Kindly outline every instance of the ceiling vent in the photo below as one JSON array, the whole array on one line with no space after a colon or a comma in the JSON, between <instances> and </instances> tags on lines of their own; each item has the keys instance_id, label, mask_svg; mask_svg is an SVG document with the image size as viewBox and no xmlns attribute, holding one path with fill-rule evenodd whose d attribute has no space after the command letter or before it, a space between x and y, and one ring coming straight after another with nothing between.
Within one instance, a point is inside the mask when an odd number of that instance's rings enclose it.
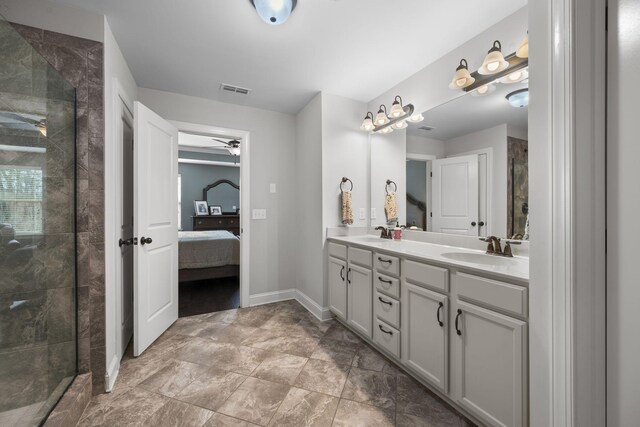
<instances>
[{"instance_id":1,"label":"ceiling vent","mask_svg":"<svg viewBox=\"0 0 640 427\"><path fill-rule=\"evenodd\" d=\"M420 126L418 129L425 131L430 131L434 129L434 127L430 126Z\"/></svg>"},{"instance_id":2,"label":"ceiling vent","mask_svg":"<svg viewBox=\"0 0 640 427\"><path fill-rule=\"evenodd\" d=\"M223 91L241 94L246 95L252 90L250 89L236 86L222 83L220 86L220 90Z\"/></svg>"}]
</instances>

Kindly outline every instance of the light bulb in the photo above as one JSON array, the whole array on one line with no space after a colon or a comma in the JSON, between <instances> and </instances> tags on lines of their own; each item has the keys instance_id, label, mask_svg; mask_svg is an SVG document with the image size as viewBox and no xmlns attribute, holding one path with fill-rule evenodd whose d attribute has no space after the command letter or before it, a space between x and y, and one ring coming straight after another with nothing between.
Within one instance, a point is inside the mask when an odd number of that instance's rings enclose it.
<instances>
[{"instance_id":1,"label":"light bulb","mask_svg":"<svg viewBox=\"0 0 640 427\"><path fill-rule=\"evenodd\" d=\"M487 65L487 69L491 71L494 71L498 69L500 64L500 63L496 61L497 62L492 62L488 64Z\"/></svg>"},{"instance_id":2,"label":"light bulb","mask_svg":"<svg viewBox=\"0 0 640 427\"><path fill-rule=\"evenodd\" d=\"M416 113L418 114L414 114L409 118L407 119L408 121L414 123L420 122L425 119L424 118L421 113Z\"/></svg>"},{"instance_id":3,"label":"light bulb","mask_svg":"<svg viewBox=\"0 0 640 427\"><path fill-rule=\"evenodd\" d=\"M392 132L393 132L393 128L390 126L378 131L383 134L388 134Z\"/></svg>"},{"instance_id":4,"label":"light bulb","mask_svg":"<svg viewBox=\"0 0 640 427\"><path fill-rule=\"evenodd\" d=\"M403 129L409 126L407 124L404 120L402 121L400 121L393 124L392 127L398 130Z\"/></svg>"},{"instance_id":5,"label":"light bulb","mask_svg":"<svg viewBox=\"0 0 640 427\"><path fill-rule=\"evenodd\" d=\"M512 81L516 81L520 78L522 74L521 71L517 71L510 74L509 73L508 79Z\"/></svg>"},{"instance_id":6,"label":"light bulb","mask_svg":"<svg viewBox=\"0 0 640 427\"><path fill-rule=\"evenodd\" d=\"M461 88L465 85L466 81L466 78L462 78L457 80L456 81L456 85Z\"/></svg>"},{"instance_id":7,"label":"light bulb","mask_svg":"<svg viewBox=\"0 0 640 427\"><path fill-rule=\"evenodd\" d=\"M270 4L271 8L277 11L278 10L282 9L282 8L284 5L284 0L270 0Z\"/></svg>"}]
</instances>

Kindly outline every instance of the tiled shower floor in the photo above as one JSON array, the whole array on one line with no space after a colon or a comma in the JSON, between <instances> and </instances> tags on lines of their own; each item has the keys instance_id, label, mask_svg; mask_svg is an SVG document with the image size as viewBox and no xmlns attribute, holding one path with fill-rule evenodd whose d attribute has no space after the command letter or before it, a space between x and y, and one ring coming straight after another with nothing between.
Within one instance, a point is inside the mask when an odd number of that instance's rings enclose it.
<instances>
[{"instance_id":1,"label":"tiled shower floor","mask_svg":"<svg viewBox=\"0 0 640 427\"><path fill-rule=\"evenodd\" d=\"M349 426L467 426L467 422L452 409L337 322L320 322L294 300L251 308L232 310L180 319L139 358L124 357L114 392L94 397L83 415L80 426L146 425L151 426Z\"/></svg>"}]
</instances>

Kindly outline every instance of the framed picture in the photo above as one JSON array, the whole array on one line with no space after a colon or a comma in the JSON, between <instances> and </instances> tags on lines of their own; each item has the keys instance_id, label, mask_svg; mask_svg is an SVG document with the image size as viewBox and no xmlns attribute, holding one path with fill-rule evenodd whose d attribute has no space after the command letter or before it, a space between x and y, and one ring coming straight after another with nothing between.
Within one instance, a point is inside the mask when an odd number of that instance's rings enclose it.
<instances>
[{"instance_id":1,"label":"framed picture","mask_svg":"<svg viewBox=\"0 0 640 427\"><path fill-rule=\"evenodd\" d=\"M204 216L208 215L209 211L208 208L207 201L194 201L194 208L196 216Z\"/></svg>"},{"instance_id":2,"label":"framed picture","mask_svg":"<svg viewBox=\"0 0 640 427\"><path fill-rule=\"evenodd\" d=\"M210 215L214 216L215 215L222 215L222 207L217 205L215 205L209 207Z\"/></svg>"}]
</instances>

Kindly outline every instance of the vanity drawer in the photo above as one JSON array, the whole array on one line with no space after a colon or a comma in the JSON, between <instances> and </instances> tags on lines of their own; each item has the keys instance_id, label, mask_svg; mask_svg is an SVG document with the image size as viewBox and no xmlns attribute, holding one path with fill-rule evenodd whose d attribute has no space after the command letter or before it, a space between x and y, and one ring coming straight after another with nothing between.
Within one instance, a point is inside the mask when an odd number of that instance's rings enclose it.
<instances>
[{"instance_id":1,"label":"vanity drawer","mask_svg":"<svg viewBox=\"0 0 640 427\"><path fill-rule=\"evenodd\" d=\"M377 291L374 300L374 312L376 317L384 321L395 328L399 328L400 322L400 302L397 300L389 297L378 292Z\"/></svg>"},{"instance_id":2,"label":"vanity drawer","mask_svg":"<svg viewBox=\"0 0 640 427\"><path fill-rule=\"evenodd\" d=\"M400 331L392 327L379 319L376 319L374 328L373 337L374 342L383 348L390 354L399 359L400 357Z\"/></svg>"},{"instance_id":3,"label":"vanity drawer","mask_svg":"<svg viewBox=\"0 0 640 427\"><path fill-rule=\"evenodd\" d=\"M406 260L403 268L406 280L418 285L422 285L426 287L432 288L443 291L448 292L448 269L437 267L409 260Z\"/></svg>"},{"instance_id":4,"label":"vanity drawer","mask_svg":"<svg viewBox=\"0 0 640 427\"><path fill-rule=\"evenodd\" d=\"M377 271L396 276L400 276L400 260L396 257L378 253L374 253L374 264Z\"/></svg>"},{"instance_id":5,"label":"vanity drawer","mask_svg":"<svg viewBox=\"0 0 640 427\"><path fill-rule=\"evenodd\" d=\"M400 279L390 277L382 274L376 273L374 281L375 283L376 290L398 299L400 298Z\"/></svg>"},{"instance_id":6,"label":"vanity drawer","mask_svg":"<svg viewBox=\"0 0 640 427\"><path fill-rule=\"evenodd\" d=\"M344 245L339 244L331 242L330 242L328 246L329 257L330 256L335 257L344 260L348 259L347 258L347 247Z\"/></svg>"},{"instance_id":7,"label":"vanity drawer","mask_svg":"<svg viewBox=\"0 0 640 427\"><path fill-rule=\"evenodd\" d=\"M458 296L462 299L489 307L495 308L524 317L528 317L528 291L526 287L511 284L458 272L453 276Z\"/></svg>"},{"instance_id":8,"label":"vanity drawer","mask_svg":"<svg viewBox=\"0 0 640 427\"><path fill-rule=\"evenodd\" d=\"M356 264L366 267L371 268L372 266L372 254L370 251L357 248L353 247L348 247L348 262Z\"/></svg>"}]
</instances>

